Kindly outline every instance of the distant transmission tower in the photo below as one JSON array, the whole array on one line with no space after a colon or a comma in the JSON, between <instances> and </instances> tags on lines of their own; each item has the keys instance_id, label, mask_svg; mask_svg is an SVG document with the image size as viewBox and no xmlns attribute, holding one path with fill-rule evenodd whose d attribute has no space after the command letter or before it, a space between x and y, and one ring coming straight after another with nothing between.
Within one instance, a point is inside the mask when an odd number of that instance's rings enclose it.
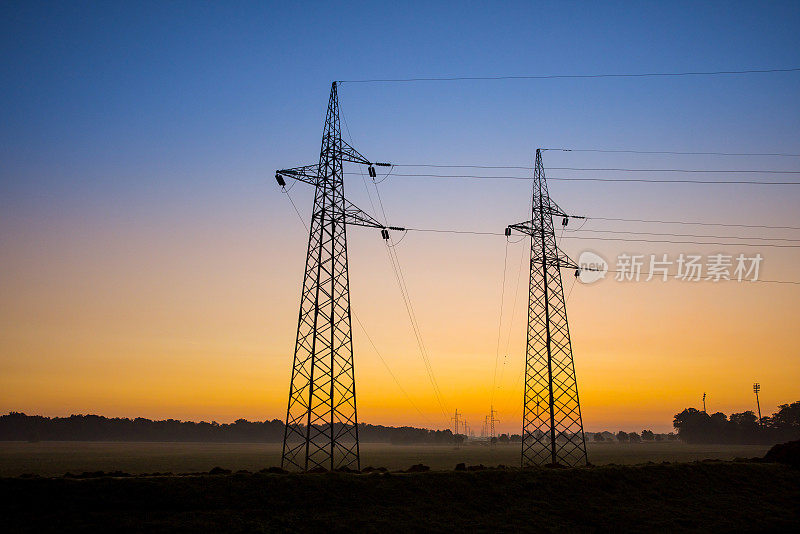
<instances>
[{"instance_id":1,"label":"distant transmission tower","mask_svg":"<svg viewBox=\"0 0 800 534\"><path fill-rule=\"evenodd\" d=\"M343 162L367 165L371 177L375 175L373 164L341 138L337 86L334 81L331 89L318 164L276 171L276 179L282 187L286 185L286 179L290 178L315 186L315 194L304 275L295 350L289 393L281 466L300 470L353 468L360 469L360 464L351 324L346 225L380 228L382 237L388 239L388 228L352 204L344 197Z\"/></svg>"},{"instance_id":2,"label":"distant transmission tower","mask_svg":"<svg viewBox=\"0 0 800 534\"><path fill-rule=\"evenodd\" d=\"M522 466L556 464L572 466L588 462L575 372L561 274L561 268L576 269L576 276L580 267L558 248L555 236L553 217L561 217L566 225L569 217L549 196L540 150L537 148L534 175L532 214L531 220L510 226L505 230L508 237L513 229L531 237L531 252L527 343L522 434Z\"/></svg>"},{"instance_id":3,"label":"distant transmission tower","mask_svg":"<svg viewBox=\"0 0 800 534\"><path fill-rule=\"evenodd\" d=\"M458 410L456 408L454 417L450 419L454 422L453 430L453 434L456 447L458 447L460 442L459 443L458 437L462 423Z\"/></svg>"},{"instance_id":4,"label":"distant transmission tower","mask_svg":"<svg viewBox=\"0 0 800 534\"><path fill-rule=\"evenodd\" d=\"M494 417L497 412L493 409L493 405L490 408L490 414L488 420L489 424L490 440L490 444L492 439L496 437L495 423L499 423L500 421Z\"/></svg>"},{"instance_id":5,"label":"distant transmission tower","mask_svg":"<svg viewBox=\"0 0 800 534\"><path fill-rule=\"evenodd\" d=\"M454 417L450 419L454 422L453 431L454 436L460 433L461 422L460 415L457 408L456 408L455 412Z\"/></svg>"},{"instance_id":6,"label":"distant transmission tower","mask_svg":"<svg viewBox=\"0 0 800 534\"><path fill-rule=\"evenodd\" d=\"M706 398L707 396L705 391L703 394L702 400L703 402L703 410L706 414L707 413L706 406Z\"/></svg>"}]
</instances>

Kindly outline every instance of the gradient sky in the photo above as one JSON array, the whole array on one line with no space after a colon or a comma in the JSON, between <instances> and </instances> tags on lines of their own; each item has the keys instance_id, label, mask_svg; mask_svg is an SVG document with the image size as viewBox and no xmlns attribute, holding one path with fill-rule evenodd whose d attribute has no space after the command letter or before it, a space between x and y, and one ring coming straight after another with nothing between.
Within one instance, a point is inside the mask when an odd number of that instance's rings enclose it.
<instances>
[{"instance_id":1,"label":"gradient sky","mask_svg":"<svg viewBox=\"0 0 800 534\"><path fill-rule=\"evenodd\" d=\"M710 71L800 67L800 6L796 3L536 3L347 3L71 3L3 2L0 16L0 410L55 415L78 413L219 421L284 418L307 232L272 178L275 169L316 162L330 84L333 79ZM495 81L341 85L340 102L349 140L368 158L402 163L532 165L535 147L618 148L646 150L800 153L800 72L709 77ZM574 285L568 309L586 430L670 430L672 415L708 394L709 412L754 409L751 383L760 380L764 414L798 398L798 286L773 284L621 283L608 280L594 285ZM502 237L410 233L396 248L448 411L458 408L477 430L491 402L505 242ZM356 228L349 231L352 304L378 349L418 408L411 407L358 327L354 326L360 421L444 427L378 231ZM565 210L590 216L798 226L798 187L553 182L549 191ZM391 223L410 227L494 231L528 218L529 182L394 177L379 186ZM509 244L502 345L509 348L494 397L501 430L519 432L527 279L515 284L526 244ZM800 158L631 155L545 152L545 166L800 170ZM762 253L762 278L797 280L798 249L647 244L569 239L562 245L573 257L588 248L613 262L618 253ZM589 221L584 228L764 237L765 231ZM372 210L362 178L348 175L345 191L357 205ZM301 183L291 192L305 218L310 213L312 191ZM797 232L771 232L769 236L800 239ZM711 178L776 178L735 174Z\"/></svg>"}]
</instances>

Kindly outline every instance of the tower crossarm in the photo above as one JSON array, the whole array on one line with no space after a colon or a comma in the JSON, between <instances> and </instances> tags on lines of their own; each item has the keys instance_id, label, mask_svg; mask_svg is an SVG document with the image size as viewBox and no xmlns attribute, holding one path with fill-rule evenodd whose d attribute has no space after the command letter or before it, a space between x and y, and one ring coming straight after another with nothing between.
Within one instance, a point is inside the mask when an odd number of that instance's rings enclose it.
<instances>
[{"instance_id":1,"label":"tower crossarm","mask_svg":"<svg viewBox=\"0 0 800 534\"><path fill-rule=\"evenodd\" d=\"M549 200L549 207L544 207L545 214L547 214L558 217L569 217L569 215L557 205L557 204L551 197ZM534 210L535 213L539 211L538 207L535 205Z\"/></svg>"},{"instance_id":2,"label":"tower crossarm","mask_svg":"<svg viewBox=\"0 0 800 534\"><path fill-rule=\"evenodd\" d=\"M534 257L531 263L538 264L546 263L548 265L552 265L561 268L575 269L580 271L581 267L564 253L564 252L558 249L555 256L550 256L549 254L544 263L541 257Z\"/></svg>"},{"instance_id":3,"label":"tower crossarm","mask_svg":"<svg viewBox=\"0 0 800 534\"><path fill-rule=\"evenodd\" d=\"M312 185L316 186L319 180L318 176L319 170L319 164L313 164L304 166L280 170L276 171L276 178L280 184L282 178L290 178Z\"/></svg>"},{"instance_id":4,"label":"tower crossarm","mask_svg":"<svg viewBox=\"0 0 800 534\"><path fill-rule=\"evenodd\" d=\"M508 226L509 229L518 231L523 234L532 236L536 230L534 226L534 221L528 221L514 224Z\"/></svg>"},{"instance_id":5,"label":"tower crossarm","mask_svg":"<svg viewBox=\"0 0 800 534\"><path fill-rule=\"evenodd\" d=\"M354 148L341 138L341 156L343 161L367 165L373 164L362 155Z\"/></svg>"},{"instance_id":6,"label":"tower crossarm","mask_svg":"<svg viewBox=\"0 0 800 534\"><path fill-rule=\"evenodd\" d=\"M349 200L345 199L343 216L344 224L385 229L385 225L376 220L370 215L356 206Z\"/></svg>"},{"instance_id":7,"label":"tower crossarm","mask_svg":"<svg viewBox=\"0 0 800 534\"><path fill-rule=\"evenodd\" d=\"M400 227L388 226L380 222L364 211L356 206L350 201L345 198L344 205L345 203L343 216L345 224L367 227L402 231L405 229Z\"/></svg>"},{"instance_id":8,"label":"tower crossarm","mask_svg":"<svg viewBox=\"0 0 800 534\"><path fill-rule=\"evenodd\" d=\"M580 266L558 247L555 247L555 253L551 250L547 250L546 264L556 266L562 268L580 269ZM534 221L526 221L526 222L511 225L507 228L532 237L538 236L540 231ZM541 264L542 262L541 251L537 250L532 259L532 263Z\"/></svg>"}]
</instances>

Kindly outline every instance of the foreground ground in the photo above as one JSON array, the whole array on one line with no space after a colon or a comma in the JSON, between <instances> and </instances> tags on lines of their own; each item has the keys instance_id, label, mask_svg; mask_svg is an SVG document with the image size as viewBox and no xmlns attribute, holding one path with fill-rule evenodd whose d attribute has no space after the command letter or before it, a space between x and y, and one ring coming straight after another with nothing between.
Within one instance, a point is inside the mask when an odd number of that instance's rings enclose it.
<instances>
[{"instance_id":1,"label":"foreground ground","mask_svg":"<svg viewBox=\"0 0 800 534\"><path fill-rule=\"evenodd\" d=\"M43 476L59 476L67 472L76 473L99 471L122 471L133 474L160 472L176 473L206 471L218 465L234 471L243 469L254 471L280 464L280 444L137 443L67 442L0 442L0 476L17 476L21 474L35 474ZM436 470L453 469L457 463L482 464L489 466L505 465L516 467L520 465L520 443L493 447L474 445L460 447L415 445L397 446L386 444L365 443L361 445L362 466L386 467L390 470L404 469L413 464L422 463ZM708 459L731 460L738 457L762 457L769 447L740 445L689 445L679 442L652 442L638 444L588 443L589 460L596 465L619 464L637 464L649 462L686 462Z\"/></svg>"},{"instance_id":2,"label":"foreground ground","mask_svg":"<svg viewBox=\"0 0 800 534\"><path fill-rule=\"evenodd\" d=\"M635 531L639 532L677 530L712 531L800 531L800 478L796 469L775 463L701 462L685 464L659 464L566 469L456 471L398 474L310 474L302 475L250 474L81 479L59 478L46 479L0 478L0 512L6 532L91 531L138 532L256 532L293 530L440 531Z\"/></svg>"}]
</instances>

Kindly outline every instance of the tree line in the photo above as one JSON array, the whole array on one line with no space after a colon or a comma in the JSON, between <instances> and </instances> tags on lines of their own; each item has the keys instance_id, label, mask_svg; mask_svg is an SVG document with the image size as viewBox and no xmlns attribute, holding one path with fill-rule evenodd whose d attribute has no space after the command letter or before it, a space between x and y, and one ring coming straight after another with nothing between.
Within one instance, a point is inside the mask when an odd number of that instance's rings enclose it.
<instances>
[{"instance_id":1,"label":"tree line","mask_svg":"<svg viewBox=\"0 0 800 534\"><path fill-rule=\"evenodd\" d=\"M771 416L764 417L759 421L753 411L731 414L730 418L721 412L710 414L694 408L688 408L675 415L673 424L681 440L690 443L708 443L767 444L800 439L800 400L793 403L780 405L778 411Z\"/></svg>"},{"instance_id":2,"label":"tree line","mask_svg":"<svg viewBox=\"0 0 800 534\"><path fill-rule=\"evenodd\" d=\"M144 418L111 418L95 415L72 415L68 417L58 417L30 416L16 411L0 417L0 441L91 441L244 442L282 442L284 435L284 423L277 419L255 422L239 419L233 423L201 422L182 421L173 419L161 420L152 420ZM390 427L360 423L358 429L360 441L369 442L444 444L455 442L451 430L433 430L411 427Z\"/></svg>"},{"instance_id":3,"label":"tree line","mask_svg":"<svg viewBox=\"0 0 800 534\"><path fill-rule=\"evenodd\" d=\"M73 415L66 417L29 416L19 411L0 416L0 441L130 441L223 442L254 442L281 443L284 435L284 423L277 419L255 422L240 419L232 423L182 421L173 419L153 420L142 418L111 418L95 415ZM678 433L658 434L646 429L640 433L620 431L616 433L609 432L587 433L586 441L632 443L680 439L687 443L767 444L800 439L800 401L782 405L776 413L759 420L752 411L731 414L730 418L721 412L710 414L690 407L674 416L673 426ZM360 441L400 444L450 444L463 441L467 437L460 434L454 436L451 430L434 430L412 427L392 427L360 423L358 431ZM503 443L519 442L522 436L502 434L491 441Z\"/></svg>"},{"instance_id":4,"label":"tree line","mask_svg":"<svg viewBox=\"0 0 800 534\"><path fill-rule=\"evenodd\" d=\"M659 433L655 433L651 430L644 429L641 433L620 431L614 433L607 431L592 433L587 433L587 441L590 439L595 442L609 442L630 443L637 443L655 441L673 441L679 437L674 433L665 434Z\"/></svg>"}]
</instances>

